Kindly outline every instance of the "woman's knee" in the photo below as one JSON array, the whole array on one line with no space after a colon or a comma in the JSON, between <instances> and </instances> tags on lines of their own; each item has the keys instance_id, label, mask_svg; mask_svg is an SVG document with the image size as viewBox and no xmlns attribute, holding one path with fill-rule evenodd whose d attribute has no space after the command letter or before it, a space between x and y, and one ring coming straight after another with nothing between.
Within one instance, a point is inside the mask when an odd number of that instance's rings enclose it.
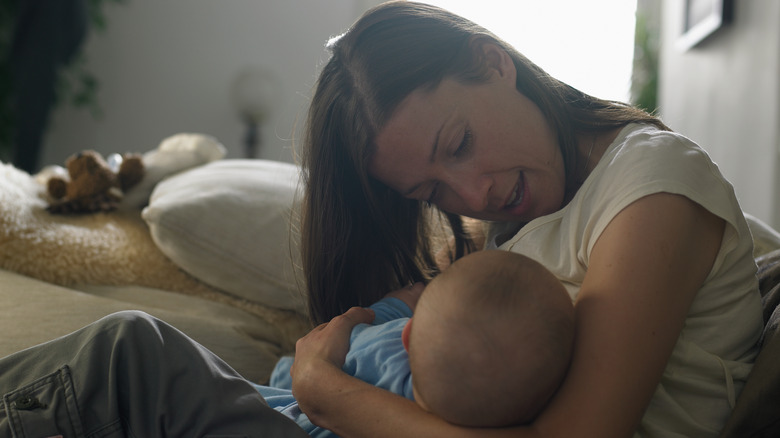
<instances>
[{"instance_id":1,"label":"woman's knee","mask_svg":"<svg viewBox=\"0 0 780 438\"><path fill-rule=\"evenodd\" d=\"M133 310L126 310L110 314L102 318L93 324L94 328L101 334L110 336L118 340L122 340L149 346L162 341L162 332L161 328L165 323L143 311Z\"/></svg>"},{"instance_id":2,"label":"woman's knee","mask_svg":"<svg viewBox=\"0 0 780 438\"><path fill-rule=\"evenodd\" d=\"M133 327L139 325L156 325L157 319L145 312L137 310L123 310L107 315L96 322L97 325L103 325L109 327L117 326L118 327Z\"/></svg>"}]
</instances>

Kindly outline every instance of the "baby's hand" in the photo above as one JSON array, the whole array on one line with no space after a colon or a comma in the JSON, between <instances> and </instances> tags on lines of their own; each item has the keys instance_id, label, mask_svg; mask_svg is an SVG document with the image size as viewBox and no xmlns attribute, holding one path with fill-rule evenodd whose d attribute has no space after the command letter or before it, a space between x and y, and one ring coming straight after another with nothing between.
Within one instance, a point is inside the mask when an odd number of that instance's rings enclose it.
<instances>
[{"instance_id":1,"label":"baby's hand","mask_svg":"<svg viewBox=\"0 0 780 438\"><path fill-rule=\"evenodd\" d=\"M391 297L399 299L405 303L414 312L415 308L420 296L424 290L425 286L422 282L418 282L403 288L386 294L386 297Z\"/></svg>"}]
</instances>

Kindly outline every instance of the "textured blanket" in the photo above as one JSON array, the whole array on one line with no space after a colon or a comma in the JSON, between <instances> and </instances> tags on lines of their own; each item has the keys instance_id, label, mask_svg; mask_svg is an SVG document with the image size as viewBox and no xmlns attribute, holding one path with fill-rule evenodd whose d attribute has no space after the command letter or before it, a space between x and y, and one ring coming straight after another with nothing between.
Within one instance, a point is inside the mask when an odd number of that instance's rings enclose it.
<instances>
[{"instance_id":1,"label":"textured blanket","mask_svg":"<svg viewBox=\"0 0 780 438\"><path fill-rule=\"evenodd\" d=\"M134 284L187 293L206 294L215 292L208 287L180 270L157 249L139 212L116 212L78 215L54 215L46 211L45 188L27 173L3 163L0 169L0 267L60 285L94 284L117 285Z\"/></svg>"}]
</instances>

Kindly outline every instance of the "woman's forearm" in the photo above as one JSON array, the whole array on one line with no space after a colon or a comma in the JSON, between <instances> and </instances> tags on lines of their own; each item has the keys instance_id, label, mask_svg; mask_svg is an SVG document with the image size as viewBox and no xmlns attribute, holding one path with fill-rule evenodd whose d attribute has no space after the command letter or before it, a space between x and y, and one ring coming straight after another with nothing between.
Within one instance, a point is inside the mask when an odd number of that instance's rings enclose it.
<instances>
[{"instance_id":1,"label":"woman's forearm","mask_svg":"<svg viewBox=\"0 0 780 438\"><path fill-rule=\"evenodd\" d=\"M534 437L533 431L528 428L494 429L476 429L460 427L449 423L423 410L413 401L373 386L350 376L333 367L328 367L329 371L325 372L321 367L317 372L317 381L308 381L305 385L316 385L316 388L309 388L299 401L299 405L313 423L330 430L343 438L394 438L402 436L446 437L450 438L517 437Z\"/></svg>"},{"instance_id":2,"label":"woman's forearm","mask_svg":"<svg viewBox=\"0 0 780 438\"><path fill-rule=\"evenodd\" d=\"M323 366L316 369L316 373L306 373L305 377L298 377L298 382L294 382L293 389L301 409L314 424L332 431L343 438L358 437L383 437L412 436L400 434L396 422L415 423L418 416L427 421L428 414L423 411L412 401L375 387L352 377L331 366Z\"/></svg>"}]
</instances>

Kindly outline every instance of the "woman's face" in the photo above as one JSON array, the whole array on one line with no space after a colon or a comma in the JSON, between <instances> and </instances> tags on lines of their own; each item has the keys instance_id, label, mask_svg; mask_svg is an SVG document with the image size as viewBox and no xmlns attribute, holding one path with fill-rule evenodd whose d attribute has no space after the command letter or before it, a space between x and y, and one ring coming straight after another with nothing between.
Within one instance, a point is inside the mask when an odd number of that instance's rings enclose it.
<instances>
[{"instance_id":1,"label":"woman's face","mask_svg":"<svg viewBox=\"0 0 780 438\"><path fill-rule=\"evenodd\" d=\"M516 89L514 75L494 71L490 80L482 84L464 84L452 79L444 79L435 90L417 90L404 99L390 119L377 135L375 151L368 170L372 176L407 198L431 202L446 211L479 219L497 221L527 221L562 208L565 190L565 177L563 161L555 136L538 107Z\"/></svg>"}]
</instances>

